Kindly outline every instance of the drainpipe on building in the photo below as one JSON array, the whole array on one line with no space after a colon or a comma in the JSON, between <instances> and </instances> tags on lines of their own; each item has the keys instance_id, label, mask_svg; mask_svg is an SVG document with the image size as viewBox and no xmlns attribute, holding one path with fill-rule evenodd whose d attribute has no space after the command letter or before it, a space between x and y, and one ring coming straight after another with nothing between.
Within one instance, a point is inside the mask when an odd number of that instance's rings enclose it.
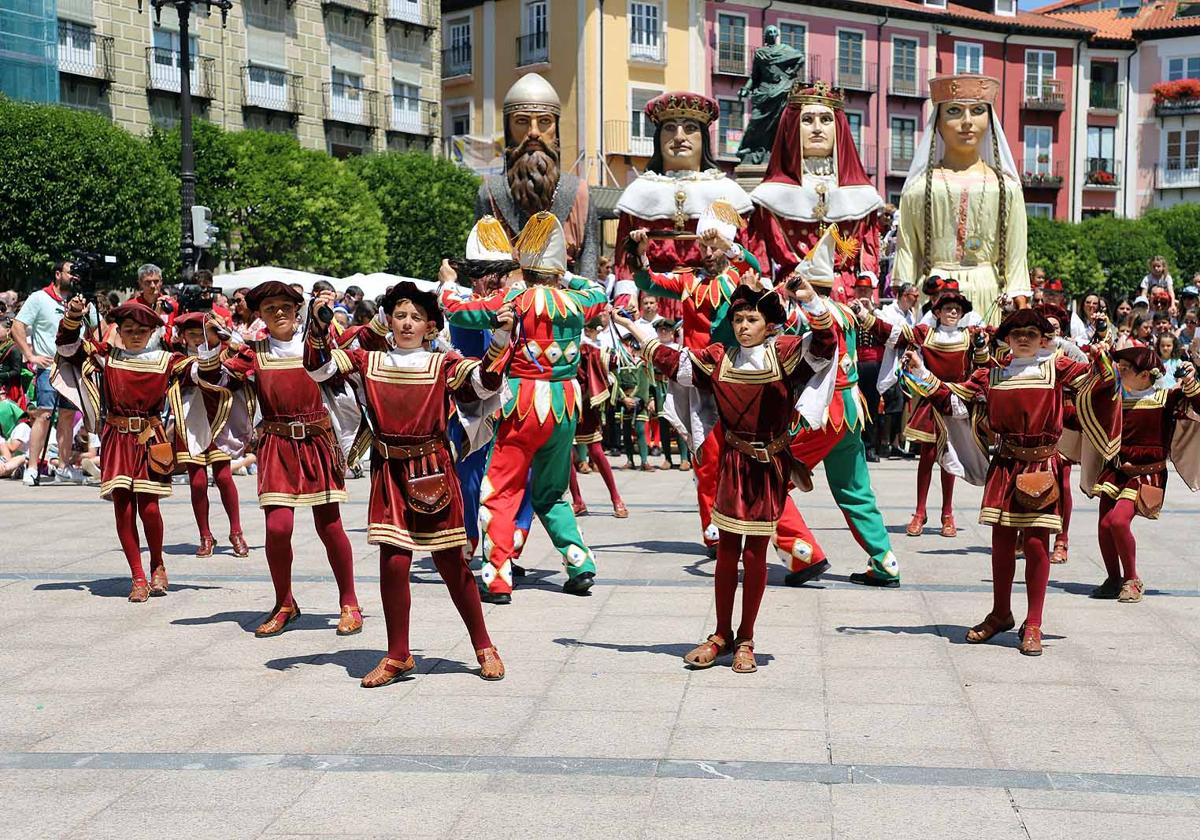
<instances>
[{"instance_id":1,"label":"drainpipe on building","mask_svg":"<svg viewBox=\"0 0 1200 840\"><path fill-rule=\"evenodd\" d=\"M1001 93L1001 115L1006 114L1007 94L1007 87L1008 65L1007 58L1008 42L1013 33L1010 31L1003 40L1002 45L1002 63L1003 71L1001 75L1002 88Z\"/></svg>"},{"instance_id":2,"label":"drainpipe on building","mask_svg":"<svg viewBox=\"0 0 1200 840\"><path fill-rule=\"evenodd\" d=\"M1078 133L1073 119L1070 127L1071 145L1070 158L1072 170L1071 175L1072 188L1070 192L1068 208L1069 217L1071 221L1078 221L1074 212L1077 192L1073 184L1078 180L1077 159ZM1080 37L1074 47L1074 92L1077 107L1073 110L1078 114L1081 88L1080 83L1081 46L1088 41L1087 37ZM1078 192L1081 204L1082 183ZM1086 165L1083 173L1086 178Z\"/></svg>"},{"instance_id":3,"label":"drainpipe on building","mask_svg":"<svg viewBox=\"0 0 1200 840\"><path fill-rule=\"evenodd\" d=\"M1126 59L1126 73L1125 77L1126 91L1126 100L1124 114L1124 147L1126 163L1134 163L1138 162L1128 155L1129 133L1129 128L1131 117L1130 107L1133 92L1130 73L1133 59L1137 52L1136 41L1135 46ZM1122 216L1128 216L1128 193L1131 167L1126 167L1122 187Z\"/></svg>"},{"instance_id":4,"label":"drainpipe on building","mask_svg":"<svg viewBox=\"0 0 1200 840\"><path fill-rule=\"evenodd\" d=\"M605 149L604 110L604 92L603 88L604 72L604 0L597 0L599 12L599 45L597 87L599 138L598 150L601 167L599 177L601 185L605 183L605 173L608 167Z\"/></svg>"},{"instance_id":5,"label":"drainpipe on building","mask_svg":"<svg viewBox=\"0 0 1200 840\"><path fill-rule=\"evenodd\" d=\"M890 17L890 13L885 9L883 19L877 23L877 89L876 93L877 99L876 108L877 114L875 135L877 139L875 154L876 154L876 186L884 185L886 194L886 173L883 168L882 161L882 137L884 104L886 100L886 94L882 86L882 32Z\"/></svg>"}]
</instances>

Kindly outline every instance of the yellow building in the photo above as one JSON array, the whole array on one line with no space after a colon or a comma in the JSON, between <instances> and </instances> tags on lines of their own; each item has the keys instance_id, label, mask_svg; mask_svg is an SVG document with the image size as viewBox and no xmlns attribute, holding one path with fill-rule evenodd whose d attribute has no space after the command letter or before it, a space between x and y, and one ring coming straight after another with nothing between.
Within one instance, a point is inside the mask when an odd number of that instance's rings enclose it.
<instances>
[{"instance_id":1,"label":"yellow building","mask_svg":"<svg viewBox=\"0 0 1200 840\"><path fill-rule=\"evenodd\" d=\"M706 90L703 0L443 0L442 133L448 138L468 136L485 141L503 137L502 106L506 90L526 72L538 72L550 82L563 102L559 131L562 165L594 185L623 186L647 161L654 133L640 111L647 100L668 89Z\"/></svg>"}]
</instances>

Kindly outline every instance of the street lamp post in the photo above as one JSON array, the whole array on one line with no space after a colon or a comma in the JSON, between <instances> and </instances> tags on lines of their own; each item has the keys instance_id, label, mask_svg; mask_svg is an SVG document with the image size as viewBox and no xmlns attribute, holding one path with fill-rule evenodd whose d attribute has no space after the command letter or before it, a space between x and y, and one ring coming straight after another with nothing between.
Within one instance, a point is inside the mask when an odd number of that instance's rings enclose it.
<instances>
[{"instance_id":1,"label":"street lamp post","mask_svg":"<svg viewBox=\"0 0 1200 840\"><path fill-rule=\"evenodd\" d=\"M148 0L154 10L156 23L160 22L162 9L169 6L176 9L179 24L180 108L181 155L180 160L181 200L181 240L180 244L181 278L185 283L190 282L195 260L191 212L195 199L195 182L192 115L191 80L190 74L192 62L189 27L193 7L202 7L206 14L214 7L221 11L222 28L226 27L228 14L233 6L232 0ZM143 0L138 0L139 13L143 8Z\"/></svg>"}]
</instances>

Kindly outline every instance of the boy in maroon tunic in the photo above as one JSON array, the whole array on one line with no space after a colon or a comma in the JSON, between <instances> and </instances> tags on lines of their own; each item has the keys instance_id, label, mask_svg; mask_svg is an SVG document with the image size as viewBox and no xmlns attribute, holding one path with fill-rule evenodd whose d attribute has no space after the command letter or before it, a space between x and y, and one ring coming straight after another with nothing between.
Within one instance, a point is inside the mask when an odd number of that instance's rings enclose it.
<instances>
[{"instance_id":1,"label":"boy in maroon tunic","mask_svg":"<svg viewBox=\"0 0 1200 840\"><path fill-rule=\"evenodd\" d=\"M787 495L791 470L789 426L798 395L818 370L831 366L836 346L830 313L806 281L799 281L799 291L783 291L803 303L810 316L812 339L789 335L772 338L773 329L787 322L780 293L739 286L731 298L729 310L737 347L713 343L698 351L668 348L660 343L652 331L621 316L615 319L645 343L645 357L655 370L684 385L693 383L713 394L724 432L718 483L712 518L719 531L715 576L717 631L683 658L693 668L710 668L719 657L733 651L733 671L743 673L755 672L754 625L767 582L767 551ZM744 570L742 620L735 637L732 626L732 612L737 585L739 557Z\"/></svg>"}]
</instances>

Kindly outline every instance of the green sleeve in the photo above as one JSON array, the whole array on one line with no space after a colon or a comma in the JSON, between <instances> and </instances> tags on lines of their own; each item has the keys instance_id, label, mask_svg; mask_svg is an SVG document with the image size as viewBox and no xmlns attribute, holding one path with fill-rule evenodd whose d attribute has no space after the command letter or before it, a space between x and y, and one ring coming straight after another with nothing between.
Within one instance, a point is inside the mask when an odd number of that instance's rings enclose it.
<instances>
[{"instance_id":1,"label":"green sleeve","mask_svg":"<svg viewBox=\"0 0 1200 840\"><path fill-rule=\"evenodd\" d=\"M682 299L682 289L681 285L666 286L660 281L656 281L650 273L644 269L640 269L634 272L633 279L639 290L661 297L677 300ZM673 275L659 275L664 279L674 279Z\"/></svg>"}]
</instances>

